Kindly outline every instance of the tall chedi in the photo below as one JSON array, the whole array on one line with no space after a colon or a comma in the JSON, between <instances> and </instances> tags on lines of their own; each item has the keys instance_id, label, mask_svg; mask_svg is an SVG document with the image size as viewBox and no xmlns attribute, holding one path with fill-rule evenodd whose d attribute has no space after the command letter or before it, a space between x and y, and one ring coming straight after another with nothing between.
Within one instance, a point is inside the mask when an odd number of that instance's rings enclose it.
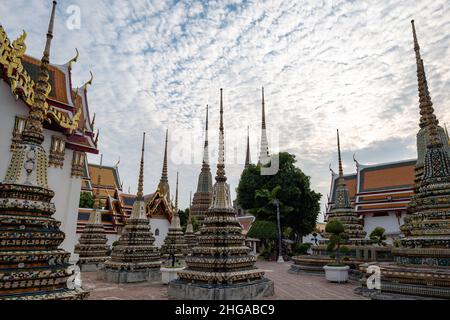
<instances>
[{"instance_id":1,"label":"tall chedi","mask_svg":"<svg viewBox=\"0 0 450 320\"><path fill-rule=\"evenodd\" d=\"M220 114L219 147L216 180L213 190L213 197L212 204L208 211L200 230L199 241L199 246L195 247L191 256L186 258L187 268L178 272L179 279L170 282L168 292L170 296L180 299L206 299L210 300L237 299L256 299L273 294L274 290L273 281L264 278L264 272L255 268L256 257L249 254L250 250L244 243L245 237L242 233L242 228L237 218L236 213L231 204L230 190L225 173L225 162L223 111L222 88L220 94Z\"/></svg>"},{"instance_id":2,"label":"tall chedi","mask_svg":"<svg viewBox=\"0 0 450 320\"><path fill-rule=\"evenodd\" d=\"M400 228L405 236L400 241L399 246L393 248L392 252L395 258L395 263L381 265L381 290L372 297L404 298L405 294L417 297L450 298L450 162L448 153L439 133L438 127L427 85L423 62L418 55L418 47L414 24L412 20L412 26L417 62L417 73L419 85L419 100L421 111L421 122L427 129L427 145L422 178L415 194L411 202L412 209L405 219L405 224Z\"/></svg>"},{"instance_id":3,"label":"tall chedi","mask_svg":"<svg viewBox=\"0 0 450 320\"><path fill-rule=\"evenodd\" d=\"M425 154L426 154L429 137L428 131L429 129L429 125L425 118L425 113L427 108L432 108L433 103L431 101L429 90L422 58L421 59L420 48L413 23L413 36L415 56L416 57L417 75L419 98L420 119L419 123L420 129L416 136L417 140L417 162L415 168L415 179L416 193L419 186L420 186L420 182L423 175L425 160ZM448 136L444 128L438 125L438 120L433 114L431 121L436 125L438 138L443 144L444 149L450 156L450 149Z\"/></svg>"},{"instance_id":4,"label":"tall chedi","mask_svg":"<svg viewBox=\"0 0 450 320\"><path fill-rule=\"evenodd\" d=\"M205 134L205 139L203 149L203 155L201 171L198 178L198 183L196 192L194 195L192 206L192 215L196 218L200 225L203 223L204 217L207 211L210 206L212 198L212 176L209 163L208 133L208 105L206 109Z\"/></svg>"},{"instance_id":5,"label":"tall chedi","mask_svg":"<svg viewBox=\"0 0 450 320\"><path fill-rule=\"evenodd\" d=\"M178 171L177 173L175 203L171 224L168 230L168 233L161 248L161 253L162 257L166 260L166 264L180 264L188 252L188 247L183 231L181 227L179 214L178 203Z\"/></svg>"},{"instance_id":6,"label":"tall chedi","mask_svg":"<svg viewBox=\"0 0 450 320\"><path fill-rule=\"evenodd\" d=\"M97 271L109 257L108 254L109 247L107 244L107 239L104 228L102 223L101 202L99 195L99 188L97 188L94 194L94 209L90 214L89 221L87 222L79 239L79 243L75 247L74 252L79 255L79 259L78 263L82 271ZM97 185L101 186L101 180L102 160L103 156L101 156Z\"/></svg>"},{"instance_id":7,"label":"tall chedi","mask_svg":"<svg viewBox=\"0 0 450 320\"><path fill-rule=\"evenodd\" d=\"M248 168L251 163L250 148L250 142L249 131L249 127L247 127L247 140L246 155L244 168Z\"/></svg>"},{"instance_id":8,"label":"tall chedi","mask_svg":"<svg viewBox=\"0 0 450 320\"><path fill-rule=\"evenodd\" d=\"M191 203L192 197L191 198L192 193L193 192L190 193L189 212L188 219L186 228L184 236L185 236L186 242L188 246L188 254L192 254L192 249L196 246L198 245L198 240L196 234L194 233L194 229L192 221L192 207Z\"/></svg>"},{"instance_id":9,"label":"tall chedi","mask_svg":"<svg viewBox=\"0 0 450 320\"><path fill-rule=\"evenodd\" d=\"M327 217L328 221L333 220L339 220L344 225L345 231L348 236L350 241L358 239L364 239L367 233L363 230L363 226L351 203L349 196L349 192L344 179L340 145L339 130L337 130L338 165L339 174L336 189L336 197L334 205Z\"/></svg>"},{"instance_id":10,"label":"tall chedi","mask_svg":"<svg viewBox=\"0 0 450 320\"><path fill-rule=\"evenodd\" d=\"M262 87L262 109L261 128L261 132L260 149L259 153L258 162L259 165L263 165L267 164L270 160L269 146L267 136L266 124L265 109L264 87Z\"/></svg>"},{"instance_id":11,"label":"tall chedi","mask_svg":"<svg viewBox=\"0 0 450 320\"><path fill-rule=\"evenodd\" d=\"M160 278L160 266L161 264L159 250L154 245L154 238L150 228L150 224L146 214L145 204L143 192L144 172L144 167L145 133L143 135L142 150L138 183L137 196L133 206L131 215L126 221L125 226L116 246L113 247L111 258L105 262L105 269L99 272L100 277L108 281L117 283L138 282L157 280Z\"/></svg>"},{"instance_id":12,"label":"tall chedi","mask_svg":"<svg viewBox=\"0 0 450 320\"><path fill-rule=\"evenodd\" d=\"M49 81L49 59L55 16L56 2L54 1L47 35L47 39L40 65L37 82L34 88L34 102L29 111L26 123L22 135L22 139L12 151L12 155L5 178L0 185L0 299L24 299L28 300L49 299L80 299L85 297L89 294L81 289L69 289L68 280L71 275L68 271L70 253L58 248L65 238L64 233L59 229L61 224L52 217L56 211L55 206L51 201L55 192L49 189L47 176L48 168L48 157L42 145L44 140L43 129L43 122L46 115L46 110L47 99L51 89Z\"/></svg>"}]
</instances>

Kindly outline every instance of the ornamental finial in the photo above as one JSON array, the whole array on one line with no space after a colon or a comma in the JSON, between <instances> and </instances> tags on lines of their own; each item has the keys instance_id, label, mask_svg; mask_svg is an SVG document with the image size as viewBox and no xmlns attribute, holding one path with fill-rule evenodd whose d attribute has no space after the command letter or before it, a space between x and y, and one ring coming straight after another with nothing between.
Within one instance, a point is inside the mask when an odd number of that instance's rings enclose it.
<instances>
[{"instance_id":1,"label":"ornamental finial","mask_svg":"<svg viewBox=\"0 0 450 320\"><path fill-rule=\"evenodd\" d=\"M438 125L438 122L434 114L433 104L431 99L429 90L427 82L425 70L422 58L421 59L420 48L418 41L415 27L414 20L411 20L413 36L414 48L416 59L417 74L418 88L419 101L420 115L420 127L423 128L433 123L433 124Z\"/></svg>"},{"instance_id":2,"label":"ornamental finial","mask_svg":"<svg viewBox=\"0 0 450 320\"><path fill-rule=\"evenodd\" d=\"M24 130L22 134L22 140L25 142L40 145L44 141L43 130L43 123L45 116L47 107L47 97L51 91L51 87L49 81L49 76L50 78L48 67L49 67L50 51L51 43L53 36L53 30L56 7L56 1L53 1L53 5L48 30L46 43L41 62L37 82L35 86L35 95L34 102L30 109Z\"/></svg>"},{"instance_id":3,"label":"ornamental finial","mask_svg":"<svg viewBox=\"0 0 450 320\"><path fill-rule=\"evenodd\" d=\"M138 182L137 196L137 200L142 201L143 199L143 192L144 172L144 162L145 142L145 132L143 132L143 136L141 152L140 167Z\"/></svg>"},{"instance_id":4,"label":"ornamental finial","mask_svg":"<svg viewBox=\"0 0 450 320\"><path fill-rule=\"evenodd\" d=\"M69 59L68 65L68 69L71 70L72 70L72 65L78 61L79 56L79 52L77 48L75 48L76 54L70 61Z\"/></svg>"}]
</instances>

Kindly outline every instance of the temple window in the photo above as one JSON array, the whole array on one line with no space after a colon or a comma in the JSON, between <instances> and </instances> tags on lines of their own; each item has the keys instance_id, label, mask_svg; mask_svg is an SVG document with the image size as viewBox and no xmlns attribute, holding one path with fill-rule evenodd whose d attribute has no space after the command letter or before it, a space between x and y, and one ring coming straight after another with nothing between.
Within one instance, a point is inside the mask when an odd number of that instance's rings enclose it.
<instances>
[{"instance_id":1,"label":"temple window","mask_svg":"<svg viewBox=\"0 0 450 320\"><path fill-rule=\"evenodd\" d=\"M13 135L12 140L11 149L15 149L14 148L21 140L21 135L25 127L26 118L18 116L16 116L12 135Z\"/></svg>"},{"instance_id":2,"label":"temple window","mask_svg":"<svg viewBox=\"0 0 450 320\"><path fill-rule=\"evenodd\" d=\"M71 176L74 177L84 177L84 169L85 157L85 153L77 151L73 151L72 165Z\"/></svg>"},{"instance_id":3,"label":"temple window","mask_svg":"<svg viewBox=\"0 0 450 320\"><path fill-rule=\"evenodd\" d=\"M65 141L60 137L56 136L52 136L51 146L50 150L49 159L49 166L53 166L62 168L64 163L65 147Z\"/></svg>"},{"instance_id":4,"label":"temple window","mask_svg":"<svg viewBox=\"0 0 450 320\"><path fill-rule=\"evenodd\" d=\"M160 229L156 229L155 232L155 236L159 236L160 231L158 230Z\"/></svg>"}]
</instances>

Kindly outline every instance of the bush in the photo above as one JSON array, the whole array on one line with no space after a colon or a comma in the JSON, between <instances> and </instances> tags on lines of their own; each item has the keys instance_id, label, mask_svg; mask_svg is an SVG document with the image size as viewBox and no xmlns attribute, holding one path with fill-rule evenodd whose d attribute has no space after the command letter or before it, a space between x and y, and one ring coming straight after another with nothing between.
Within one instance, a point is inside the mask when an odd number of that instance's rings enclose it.
<instances>
[{"instance_id":1,"label":"bush","mask_svg":"<svg viewBox=\"0 0 450 320\"><path fill-rule=\"evenodd\" d=\"M273 240L277 239L277 230L276 225L275 223L270 221L256 220L252 225L247 235L249 237L258 239L269 240Z\"/></svg>"},{"instance_id":2,"label":"bush","mask_svg":"<svg viewBox=\"0 0 450 320\"><path fill-rule=\"evenodd\" d=\"M303 255L308 254L308 250L311 248L312 244L310 243L301 243L299 244L294 244L293 247L293 251L295 255Z\"/></svg>"}]
</instances>

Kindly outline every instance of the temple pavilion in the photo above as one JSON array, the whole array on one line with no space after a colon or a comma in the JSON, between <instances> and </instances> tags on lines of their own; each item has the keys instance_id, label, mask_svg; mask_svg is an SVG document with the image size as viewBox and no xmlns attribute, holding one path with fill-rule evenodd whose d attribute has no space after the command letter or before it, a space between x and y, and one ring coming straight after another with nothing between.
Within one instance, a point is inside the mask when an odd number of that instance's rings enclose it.
<instances>
[{"instance_id":1,"label":"temple pavilion","mask_svg":"<svg viewBox=\"0 0 450 320\"><path fill-rule=\"evenodd\" d=\"M54 1L48 29L46 44L40 64L36 84L31 79L20 63L20 59L25 51L24 35L10 45L2 29L0 33L2 69L2 76L9 72L3 67L6 63L13 69L8 80L14 95L22 101L27 101L30 108L20 136L12 149L7 171L0 188L0 299L40 300L45 299L81 299L89 294L80 288L69 286L69 278L71 274L68 270L70 253L60 248L65 236L60 229L61 222L52 217L56 211L55 204L51 201L55 194L48 185L48 167L50 159L43 145L44 139L44 121L51 112L47 101L52 88L50 81L50 52L55 16L56 2ZM2 91L6 88L2 84Z\"/></svg>"},{"instance_id":2,"label":"temple pavilion","mask_svg":"<svg viewBox=\"0 0 450 320\"><path fill-rule=\"evenodd\" d=\"M193 248L192 255L186 258L187 268L178 272L179 279L169 282L169 296L180 299L207 299L211 300L242 299L251 300L273 295L274 291L273 281L264 278L264 271L257 269L254 265L256 257L249 255L250 248L244 245L245 238L242 234L242 229L236 216L236 212L231 204L230 188L226 181L225 168L223 106L222 88L220 94L219 152L216 177L216 181L214 185L212 203L204 220L203 224L200 228L199 245Z\"/></svg>"}]
</instances>

